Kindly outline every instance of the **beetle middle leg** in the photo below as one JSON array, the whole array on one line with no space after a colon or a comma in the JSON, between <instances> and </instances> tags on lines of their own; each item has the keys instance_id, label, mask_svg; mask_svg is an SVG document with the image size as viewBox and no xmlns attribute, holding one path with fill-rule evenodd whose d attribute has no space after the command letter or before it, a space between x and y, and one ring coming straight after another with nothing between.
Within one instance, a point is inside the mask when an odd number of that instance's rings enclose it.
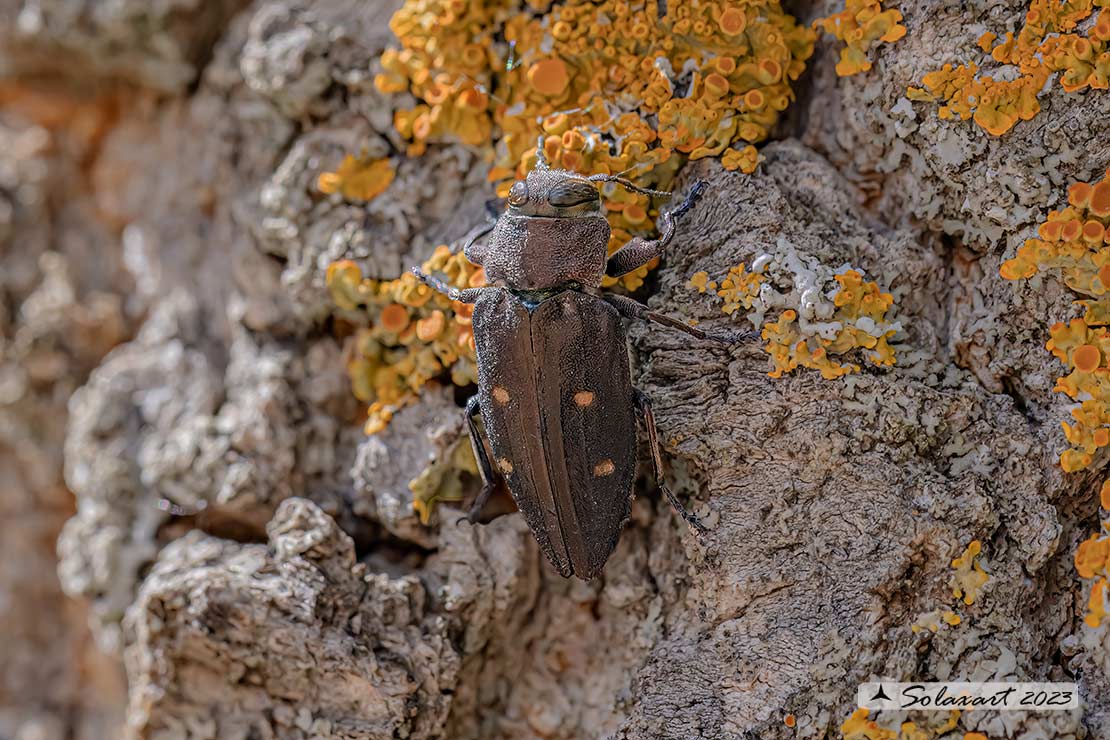
<instances>
[{"instance_id":1,"label":"beetle middle leg","mask_svg":"<svg viewBox=\"0 0 1110 740\"><path fill-rule=\"evenodd\" d=\"M758 339L760 334L754 331L742 332L707 332L668 316L653 311L647 306L631 298L617 294L606 294L603 299L619 311L623 317L645 320L684 332L699 339L705 339L723 343L731 344Z\"/></svg>"},{"instance_id":2,"label":"beetle middle leg","mask_svg":"<svg viewBox=\"0 0 1110 740\"><path fill-rule=\"evenodd\" d=\"M605 273L610 277L619 277L641 267L652 259L661 256L674 238L678 219L690 209L708 186L704 181L697 181L682 204L675 210L665 213L660 218L661 226L659 239L646 240L641 237L636 237L620 248L609 257Z\"/></svg>"},{"instance_id":3,"label":"beetle middle leg","mask_svg":"<svg viewBox=\"0 0 1110 740\"><path fill-rule=\"evenodd\" d=\"M634 401L637 414L643 422L646 429L657 483L676 512L693 528L700 534L705 534L707 530L699 520L685 508L666 484L663 473L662 454L650 398L644 393L638 389L634 389Z\"/></svg>"},{"instance_id":4,"label":"beetle middle leg","mask_svg":"<svg viewBox=\"0 0 1110 740\"><path fill-rule=\"evenodd\" d=\"M478 395L474 395L468 401L464 412L464 416L474 456L478 464L482 484L482 488L469 509L466 518L473 525L479 521L479 517L495 488L497 479L480 433L474 419L480 412Z\"/></svg>"}]
</instances>

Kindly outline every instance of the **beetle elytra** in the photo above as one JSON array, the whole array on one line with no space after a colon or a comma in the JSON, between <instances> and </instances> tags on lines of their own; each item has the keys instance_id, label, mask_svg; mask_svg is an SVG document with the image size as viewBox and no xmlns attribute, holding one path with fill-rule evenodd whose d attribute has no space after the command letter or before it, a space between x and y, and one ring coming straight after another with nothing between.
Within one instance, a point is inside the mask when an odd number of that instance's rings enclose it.
<instances>
[{"instance_id":1,"label":"beetle elytra","mask_svg":"<svg viewBox=\"0 0 1110 740\"><path fill-rule=\"evenodd\" d=\"M507 211L464 243L467 259L484 267L490 286L458 290L414 268L416 276L454 301L474 304L473 325L478 367L478 393L467 402L465 418L484 484L467 518L474 523L501 476L547 558L564 577L575 575L586 581L599 573L615 546L630 514L637 457L636 421L639 417L646 429L658 484L676 510L694 528L702 532L700 521L687 512L663 481L662 457L650 399L632 386L623 317L647 320L705 339L731 342L754 337L753 333L723 339L653 311L629 297L599 294L602 276L622 276L663 253L673 239L678 219L692 207L707 185L698 181L680 207L660 217L660 237L650 240L637 237L608 257L609 230L595 182L608 181L650 195L664 195L611 175L585 176L547 166L540 138L536 166L509 190ZM480 413L493 455L487 453L475 420ZM493 231L485 245L477 239Z\"/></svg>"}]
</instances>

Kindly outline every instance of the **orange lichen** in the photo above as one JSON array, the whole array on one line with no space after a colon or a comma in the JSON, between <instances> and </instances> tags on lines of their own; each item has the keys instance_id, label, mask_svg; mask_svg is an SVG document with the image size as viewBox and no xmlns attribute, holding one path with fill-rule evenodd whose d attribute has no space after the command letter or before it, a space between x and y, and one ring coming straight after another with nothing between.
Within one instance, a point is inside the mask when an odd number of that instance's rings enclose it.
<instances>
[{"instance_id":1,"label":"orange lichen","mask_svg":"<svg viewBox=\"0 0 1110 740\"><path fill-rule=\"evenodd\" d=\"M789 728L794 728L797 723L795 716L792 714L787 714L784 718L784 724Z\"/></svg>"},{"instance_id":2,"label":"orange lichen","mask_svg":"<svg viewBox=\"0 0 1110 740\"><path fill-rule=\"evenodd\" d=\"M989 576L977 560L981 553L981 544L979 540L973 540L967 547L961 555L952 561L951 566L955 571L950 581L950 586L954 597L958 599L962 598L965 604L970 605L977 599L983 586L989 581Z\"/></svg>"},{"instance_id":3,"label":"orange lichen","mask_svg":"<svg viewBox=\"0 0 1110 740\"><path fill-rule=\"evenodd\" d=\"M1107 596L1107 579L1104 577L1096 581L1092 586L1088 604L1088 613L1085 618L1085 624L1094 629L1099 628L1103 623L1107 617L1109 608Z\"/></svg>"},{"instance_id":4,"label":"orange lichen","mask_svg":"<svg viewBox=\"0 0 1110 740\"><path fill-rule=\"evenodd\" d=\"M884 728L875 721L868 719L870 713L868 709L860 708L853 712L850 718L841 725L840 730L843 735L844 740L898 740L898 732Z\"/></svg>"},{"instance_id":5,"label":"orange lichen","mask_svg":"<svg viewBox=\"0 0 1110 740\"><path fill-rule=\"evenodd\" d=\"M1068 206L1061 211L1052 211L1038 230L1039 238L1027 240L1012 258L1001 265L1000 274L1008 280L1023 279L1051 269L1059 271L1067 287L1085 298L1074 302L1084 309L1084 316L1052 325L1046 348L1070 371L1058 379L1054 389L1079 403L1071 411L1072 423L1062 422L1063 432L1070 446L1060 454L1060 464L1065 473L1088 469L1098 451L1110 444L1110 261L1110 169L1103 179L1094 185L1080 181L1068 187ZM1110 555L1110 522L1104 520L1102 532L1081 543L1075 554L1075 568L1082 579L1093 580L1086 623L1093 628L1101 626L1107 615L1107 584ZM1110 511L1110 480L1100 488L1100 503L1104 512ZM1107 23L1105 36L1110 36L1110 19L1102 12L1097 23Z\"/></svg>"},{"instance_id":6,"label":"orange lichen","mask_svg":"<svg viewBox=\"0 0 1110 740\"><path fill-rule=\"evenodd\" d=\"M361 156L346 155L335 172L322 172L318 177L317 186L320 191L329 194L340 192L346 199L368 201L383 193L393 181L395 174L393 166L388 159L373 159Z\"/></svg>"},{"instance_id":7,"label":"orange lichen","mask_svg":"<svg viewBox=\"0 0 1110 740\"><path fill-rule=\"evenodd\" d=\"M832 296L832 313L826 325L835 329L835 334L817 334L804 328L796 310L788 309L781 312L776 321L765 321L760 329L774 368L768 374L777 379L799 367L819 370L825 379L834 379L860 370L860 365L851 363L841 364L836 358L858 349L870 350L865 356L875 365L889 366L895 363L894 349L887 343L897 328L886 324L886 314L893 302L892 295L881 292L876 282L864 282L859 271L848 270L832 277L837 285ZM732 268L720 282L709 280L706 272L695 273L689 281L687 286L702 293L712 290L722 301L721 310L730 316L742 308L749 312L760 300L761 289L767 278L759 272L749 273L742 263Z\"/></svg>"},{"instance_id":8,"label":"orange lichen","mask_svg":"<svg viewBox=\"0 0 1110 740\"><path fill-rule=\"evenodd\" d=\"M1076 571L1081 578L1092 581L1085 623L1092 628L1099 628L1106 619L1110 605L1108 598L1108 580L1110 580L1110 480L1104 482L1100 490L1100 503L1103 518L1101 532L1092 536L1080 544L1074 556Z\"/></svg>"},{"instance_id":9,"label":"orange lichen","mask_svg":"<svg viewBox=\"0 0 1110 740\"><path fill-rule=\"evenodd\" d=\"M901 23L903 16L899 11L891 9L883 10L880 0L846 0L845 9L839 13L814 20L813 27L822 29L845 43L836 66L837 76L848 76L869 70L872 64L866 53L877 43L893 43L905 35L906 29Z\"/></svg>"},{"instance_id":10,"label":"orange lichen","mask_svg":"<svg viewBox=\"0 0 1110 740\"><path fill-rule=\"evenodd\" d=\"M1068 190L1069 205L1061 211L1052 211L1038 230L1038 238L1027 240L1012 258L1001 265L1000 274L1010 280L1025 279L1043 271L1058 270L1067 286L1085 298L1075 302L1086 310L1083 317L1051 326L1047 349L1069 369L1068 374L1058 379L1055 390L1066 394L1080 404L1071 411L1072 423L1063 423L1065 436L1071 447L1061 454L1061 465L1067 473L1083 469L1092 463L1095 451L1110 444L1110 331L1110 246L1106 239L1110 225L1110 174L1108 170L1106 177L1096 184L1075 183Z\"/></svg>"},{"instance_id":11,"label":"orange lichen","mask_svg":"<svg viewBox=\"0 0 1110 740\"><path fill-rule=\"evenodd\" d=\"M472 306L453 302L424 285L408 272L397 280L383 281L364 278L356 263L341 260L328 267L327 284L337 307L353 314L352 319L365 322L352 336L348 350L348 372L356 397L368 404L366 433L374 433L384 428L395 411L413 401L422 386L431 379L449 374L454 384L465 385L476 381L473 335L471 324ZM442 273L452 285L462 288L485 284L484 272L447 248L440 246L422 268L428 273Z\"/></svg>"},{"instance_id":12,"label":"orange lichen","mask_svg":"<svg viewBox=\"0 0 1110 740\"><path fill-rule=\"evenodd\" d=\"M1089 539L1080 544L1075 555L1075 567L1081 577L1087 579L1094 578L1099 575L1107 575L1107 565L1110 560L1110 540L1093 534Z\"/></svg>"},{"instance_id":13,"label":"orange lichen","mask_svg":"<svg viewBox=\"0 0 1110 740\"><path fill-rule=\"evenodd\" d=\"M977 124L992 135L999 136L1011 129L1020 120L1030 120L1041 110L1037 97L1053 73L1059 72L1060 85L1067 93L1090 87L1106 90L1110 76L1110 11L1105 0L1033 0L1017 37L1010 33L1000 43L992 32L979 38L979 47L997 64L1017 69L1019 76L1011 80L1001 80L979 72L979 66L972 62L956 66L947 63L941 70L928 73L922 79L923 88L909 88L906 96L915 101L942 102L939 112L941 118L974 119ZM1091 15L1096 7L1104 7L1086 37L1073 32L1079 23Z\"/></svg>"},{"instance_id":14,"label":"orange lichen","mask_svg":"<svg viewBox=\"0 0 1110 740\"><path fill-rule=\"evenodd\" d=\"M726 170L735 170L739 169L742 172L750 174L755 170L758 164L763 158L754 146L749 145L740 149L732 148L727 149L721 159L722 165Z\"/></svg>"},{"instance_id":15,"label":"orange lichen","mask_svg":"<svg viewBox=\"0 0 1110 740\"><path fill-rule=\"evenodd\" d=\"M922 632L926 630L934 634L938 632L942 623L952 627L959 626L963 620L959 615L950 610L935 609L935 610L921 614L911 626L911 632L916 633Z\"/></svg>"},{"instance_id":16,"label":"orange lichen","mask_svg":"<svg viewBox=\"0 0 1110 740\"><path fill-rule=\"evenodd\" d=\"M765 140L779 115L793 99L792 82L801 75L816 35L782 10L778 0L753 0L704 4L668 3L661 17L654 2L633 6L621 0L569 0L556 6L518 0L461 3L454 0L407 0L389 23L402 48L383 53L376 86L385 93L409 92L418 103L410 109L396 111L394 122L399 133L410 141L409 154L420 154L431 142L458 142L483 149L493 161L490 177L500 194L534 163L537 136L544 135L544 151L551 164L586 174L625 172L641 185L666 190L684 160L721 156L727 167L751 173L759 159L752 144ZM650 197L607 186L602 192L612 230L611 252L635 235L652 236L657 213ZM646 267L620 279L623 286L635 290L647 274Z\"/></svg>"},{"instance_id":17,"label":"orange lichen","mask_svg":"<svg viewBox=\"0 0 1110 740\"><path fill-rule=\"evenodd\" d=\"M987 735L977 732L966 732L963 737L963 740L988 740Z\"/></svg>"},{"instance_id":18,"label":"orange lichen","mask_svg":"<svg viewBox=\"0 0 1110 740\"><path fill-rule=\"evenodd\" d=\"M774 369L767 374L771 377L778 378L800 366L819 370L825 379L834 379L860 370L859 366L854 364L839 364L830 358L824 346L811 347L813 343L800 335L795 322L797 315L792 309L782 313L777 321L765 325L760 336L768 343L765 348L772 360Z\"/></svg>"},{"instance_id":19,"label":"orange lichen","mask_svg":"<svg viewBox=\"0 0 1110 740\"><path fill-rule=\"evenodd\" d=\"M868 709L861 708L854 711L849 719L840 728L844 740L939 740L946 737L951 737L950 733L957 728L961 715L960 710L951 710L943 723L937 717L932 717L919 725L912 721L904 721L897 730L885 727L876 720L870 719ZM964 735L965 740L970 736L975 737L979 733L969 732Z\"/></svg>"}]
</instances>

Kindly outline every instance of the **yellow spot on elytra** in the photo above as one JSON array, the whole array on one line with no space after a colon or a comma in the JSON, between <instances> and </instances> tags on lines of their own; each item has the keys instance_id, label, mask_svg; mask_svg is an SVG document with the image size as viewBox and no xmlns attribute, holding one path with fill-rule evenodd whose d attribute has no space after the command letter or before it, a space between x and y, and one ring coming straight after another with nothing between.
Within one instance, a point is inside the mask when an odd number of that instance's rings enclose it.
<instances>
[{"instance_id":1,"label":"yellow spot on elytra","mask_svg":"<svg viewBox=\"0 0 1110 740\"><path fill-rule=\"evenodd\" d=\"M492 390L492 396L497 403L501 405L507 405L510 400L510 394L506 389L500 386L494 386Z\"/></svg>"},{"instance_id":2,"label":"yellow spot on elytra","mask_svg":"<svg viewBox=\"0 0 1110 740\"><path fill-rule=\"evenodd\" d=\"M587 407L593 404L595 397L594 393L589 391L583 390L574 394L574 402L580 407Z\"/></svg>"},{"instance_id":3,"label":"yellow spot on elytra","mask_svg":"<svg viewBox=\"0 0 1110 740\"><path fill-rule=\"evenodd\" d=\"M593 475L596 477L603 477L612 474L615 470L615 464L609 459L604 459L593 467Z\"/></svg>"},{"instance_id":4,"label":"yellow spot on elytra","mask_svg":"<svg viewBox=\"0 0 1110 740\"><path fill-rule=\"evenodd\" d=\"M511 462L506 458L502 457L497 460L497 465L500 470L503 474L508 475L512 473L514 468Z\"/></svg>"}]
</instances>

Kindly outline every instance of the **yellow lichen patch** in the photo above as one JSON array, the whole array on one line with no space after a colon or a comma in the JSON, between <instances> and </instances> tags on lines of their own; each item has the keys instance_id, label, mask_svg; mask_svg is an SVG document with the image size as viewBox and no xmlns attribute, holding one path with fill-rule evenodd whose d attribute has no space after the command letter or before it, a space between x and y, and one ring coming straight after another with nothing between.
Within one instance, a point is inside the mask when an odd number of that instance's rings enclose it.
<instances>
[{"instance_id":1,"label":"yellow lichen patch","mask_svg":"<svg viewBox=\"0 0 1110 740\"><path fill-rule=\"evenodd\" d=\"M742 264L731 268L726 276L721 282L716 294L724 300L722 308L723 312L730 315L742 307L746 310L751 308L755 298L764 279L761 274L746 272L745 266Z\"/></svg>"},{"instance_id":2,"label":"yellow lichen patch","mask_svg":"<svg viewBox=\"0 0 1110 740\"><path fill-rule=\"evenodd\" d=\"M1075 555L1075 566L1078 573L1082 578L1088 579L1107 575L1107 565L1110 560L1110 539L1097 535L1092 535L1089 539L1080 544Z\"/></svg>"},{"instance_id":3,"label":"yellow lichen patch","mask_svg":"<svg viewBox=\"0 0 1110 740\"><path fill-rule=\"evenodd\" d=\"M1088 604L1088 612L1085 618L1085 623L1091 628L1096 629L1102 625L1108 615L1107 578L1101 578L1092 585L1091 592Z\"/></svg>"},{"instance_id":4,"label":"yellow lichen patch","mask_svg":"<svg viewBox=\"0 0 1110 740\"><path fill-rule=\"evenodd\" d=\"M698 290L698 292L704 294L707 289L715 290L717 283L708 281L708 272L702 271L693 275L688 282L688 287Z\"/></svg>"},{"instance_id":5,"label":"yellow lichen patch","mask_svg":"<svg viewBox=\"0 0 1110 740\"><path fill-rule=\"evenodd\" d=\"M881 291L876 282L864 282L859 271L847 270L832 277L835 284L825 330L819 331L801 321L796 310L788 309L781 312L776 320L762 322L761 335L766 342L765 348L774 366L768 375L777 378L800 367L818 370L825 379L834 379L860 370L860 365L838 360L856 350L866 350L866 357L874 364L882 366L894 365L894 351L888 342L898 327L886 324L886 315L893 303L892 295ZM710 281L707 272L695 273L687 285L701 293L712 291L722 300L721 310L730 316L742 309L749 313L761 305L761 293L768 279L762 272L749 272L742 263L733 267L721 281Z\"/></svg>"},{"instance_id":6,"label":"yellow lichen patch","mask_svg":"<svg viewBox=\"0 0 1110 740\"><path fill-rule=\"evenodd\" d=\"M868 719L870 713L868 709L859 708L840 727L844 740L898 740L898 732L884 728L875 721Z\"/></svg>"},{"instance_id":7,"label":"yellow lichen patch","mask_svg":"<svg viewBox=\"0 0 1110 740\"><path fill-rule=\"evenodd\" d=\"M1059 82L1065 91L1071 92L1090 87L1106 90L1110 76L1110 9L1103 0L1032 0L1024 24L1016 37L1010 32L1001 42L993 32L982 35L977 44L996 64L1019 71L1016 79L1002 80L980 72L975 62L954 66L948 63L940 70L928 73L922 79L923 88L908 88L907 97L916 101L941 102L940 118L973 118L978 125L994 136L1002 135L1020 120L1031 120L1041 109L1036 97L1054 73L1059 73ZM1095 7L1104 7L1086 36L1074 33L1078 24L1094 12Z\"/></svg>"},{"instance_id":8,"label":"yellow lichen patch","mask_svg":"<svg viewBox=\"0 0 1110 740\"><path fill-rule=\"evenodd\" d=\"M1031 277L1041 271L1058 270L1068 288L1085 298L1075 302L1085 309L1084 316L1052 325L1046 347L1069 371L1058 379L1054 389L1079 402L1071 411L1072 423L1061 423L1070 447L1061 453L1060 462L1064 472L1075 472L1090 467L1097 452L1110 444L1110 287L1110 169L1102 180L1094 184L1078 182L1068 188L1068 206L1060 211L1052 211L1038 229L1038 238L1027 240L1013 258L1001 264L1001 276L1013 280ZM1095 629L1101 625L1107 616L1107 584L1110 553L1110 523L1103 521L1103 531L1080 544L1075 554L1075 568L1082 579L1093 580L1086 623ZM1110 17L1103 10L1092 33L1110 38ZM1100 488L1100 503L1104 512L1110 511L1110 480Z\"/></svg>"},{"instance_id":9,"label":"yellow lichen patch","mask_svg":"<svg viewBox=\"0 0 1110 740\"><path fill-rule=\"evenodd\" d=\"M988 580L989 576L977 560L981 553L981 544L979 540L973 540L961 555L952 561L951 566L955 571L949 582L954 597L958 599L962 598L965 604L970 605L978 598L981 590Z\"/></svg>"},{"instance_id":10,"label":"yellow lichen patch","mask_svg":"<svg viewBox=\"0 0 1110 740\"><path fill-rule=\"evenodd\" d=\"M1074 557L1076 570L1081 578L1092 581L1085 623L1092 628L1099 628L1106 619L1109 609L1107 584L1110 577L1110 481L1105 481L1100 490L1100 503L1103 515L1102 530L1099 534L1094 535L1079 545Z\"/></svg>"},{"instance_id":11,"label":"yellow lichen patch","mask_svg":"<svg viewBox=\"0 0 1110 740\"><path fill-rule=\"evenodd\" d=\"M395 174L393 166L388 159L374 159L346 155L335 172L325 172L320 174L317 181L317 186L320 191L329 194L340 192L345 199L368 201L383 193L393 181Z\"/></svg>"},{"instance_id":12,"label":"yellow lichen patch","mask_svg":"<svg viewBox=\"0 0 1110 740\"><path fill-rule=\"evenodd\" d=\"M814 28L820 28L845 43L836 66L837 76L850 76L870 69L872 65L866 53L877 43L892 43L905 36L906 28L901 24L902 15L899 11L891 9L883 10L880 0L846 0L845 9L839 13L814 20Z\"/></svg>"},{"instance_id":13,"label":"yellow lichen patch","mask_svg":"<svg viewBox=\"0 0 1110 740\"><path fill-rule=\"evenodd\" d=\"M1071 447L1061 454L1061 465L1067 473L1083 469L1090 465L1097 450L1110 444L1110 328L1110 244L1106 239L1110 223L1110 176L1110 171L1098 184L1075 183L1068 190L1069 205L1061 211L1052 211L1038 229L1038 238L1027 240L1011 259L1001 264L1000 275L1009 280L1025 279L1043 271L1056 270L1070 289L1085 298L1075 302L1086 310L1083 317L1051 326L1047 349L1068 368L1068 373L1057 381L1055 389L1079 402L1072 412L1072 423L1063 423L1064 434Z\"/></svg>"},{"instance_id":14,"label":"yellow lichen patch","mask_svg":"<svg viewBox=\"0 0 1110 740\"><path fill-rule=\"evenodd\" d=\"M777 321L765 325L760 336L767 342L766 349L772 360L774 369L767 374L771 377L778 378L800 366L819 370L824 378L829 380L859 371L859 366L854 364L840 364L832 360L824 346L811 347L812 342L801 336L796 325L797 313L791 309L782 313ZM816 340L820 343L826 340Z\"/></svg>"},{"instance_id":15,"label":"yellow lichen patch","mask_svg":"<svg viewBox=\"0 0 1110 740\"><path fill-rule=\"evenodd\" d=\"M954 612L950 610L935 609L935 610L920 614L911 626L911 631L916 634L920 632L927 631L936 634L939 630L942 623L950 627L954 627L962 624L962 618Z\"/></svg>"},{"instance_id":16,"label":"yellow lichen patch","mask_svg":"<svg viewBox=\"0 0 1110 740\"><path fill-rule=\"evenodd\" d=\"M861 708L856 710L840 729L844 740L941 740L941 738L952 737L949 733L957 728L962 713L958 710L952 710L942 724L938 718L933 717L923 722L920 726L912 721L904 721L897 730L886 727L876 720L870 719L868 710ZM978 733L965 733L964 739L969 735L974 736Z\"/></svg>"},{"instance_id":17,"label":"yellow lichen patch","mask_svg":"<svg viewBox=\"0 0 1110 740\"><path fill-rule=\"evenodd\" d=\"M351 320L362 324L349 341L347 369L356 397L368 404L366 433L374 433L384 428L394 412L413 401L424 384L434 378L448 375L456 385L465 385L476 381L476 373L471 318L473 306L453 302L419 282L414 275L407 273L395 280L381 281L363 277L357 265L350 261L341 261L328 266L327 285L338 308L349 312ZM461 288L484 284L484 271L444 247L439 247L423 267L426 272L443 274L451 285Z\"/></svg>"},{"instance_id":18,"label":"yellow lichen patch","mask_svg":"<svg viewBox=\"0 0 1110 740\"><path fill-rule=\"evenodd\" d=\"M763 158L754 146L749 145L740 149L730 148L726 150L721 160L723 167L728 170L738 170L748 174L753 173L758 164Z\"/></svg>"},{"instance_id":19,"label":"yellow lichen patch","mask_svg":"<svg viewBox=\"0 0 1110 740\"><path fill-rule=\"evenodd\" d=\"M406 0L389 23L402 48L383 53L375 86L385 93L411 93L417 105L395 113L395 127L410 143L409 154L420 154L430 142L458 142L483 149L494 162L490 176L503 196L512 177L522 175L535 161L537 136L544 136L544 152L552 165L587 174L624 172L640 185L666 190L684 160L720 156L728 168L751 172L759 158L752 145L766 139L778 117L794 98L793 87L812 51L815 34L784 12L778 0L753 0L710 3L667 3L662 17L656 3L630 4L621 0L568 0L557 5L519 0L462 3L455 0ZM656 211L650 197L607 186L602 192L612 230L611 251L632 236L652 236ZM622 278L620 284L634 290L648 272L644 268Z\"/></svg>"},{"instance_id":20,"label":"yellow lichen patch","mask_svg":"<svg viewBox=\"0 0 1110 740\"><path fill-rule=\"evenodd\" d=\"M461 501L465 496L463 474L477 477L478 471L471 447L465 437L460 437L446 452L442 458L435 461L422 471L416 478L409 482L408 486L413 495L413 509L417 513L422 524L428 524L437 503L445 501Z\"/></svg>"}]
</instances>

